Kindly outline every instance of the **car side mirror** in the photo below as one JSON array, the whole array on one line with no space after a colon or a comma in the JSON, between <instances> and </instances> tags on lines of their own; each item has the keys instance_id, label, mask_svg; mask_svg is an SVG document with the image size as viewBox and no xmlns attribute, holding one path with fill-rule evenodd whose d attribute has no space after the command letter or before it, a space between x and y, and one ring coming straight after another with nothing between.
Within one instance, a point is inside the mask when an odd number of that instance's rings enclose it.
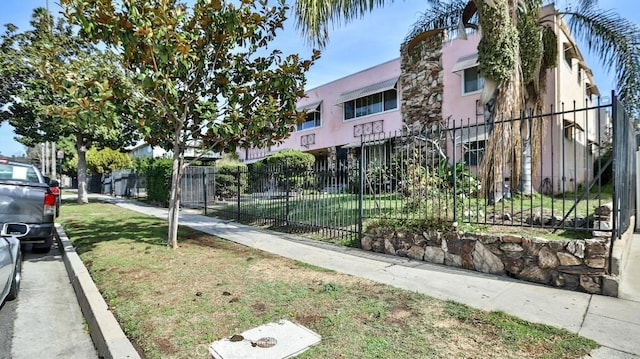
<instances>
[{"instance_id":1,"label":"car side mirror","mask_svg":"<svg viewBox=\"0 0 640 359\"><path fill-rule=\"evenodd\" d=\"M19 223L4 223L0 232L0 236L12 236L17 238L26 236L30 232L30 228L27 224Z\"/></svg>"}]
</instances>

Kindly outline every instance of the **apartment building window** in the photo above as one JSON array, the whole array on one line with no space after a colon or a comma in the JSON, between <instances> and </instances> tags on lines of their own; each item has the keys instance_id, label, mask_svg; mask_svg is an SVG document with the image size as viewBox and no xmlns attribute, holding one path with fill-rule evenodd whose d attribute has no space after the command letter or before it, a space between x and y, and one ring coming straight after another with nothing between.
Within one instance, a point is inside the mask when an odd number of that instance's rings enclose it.
<instances>
[{"instance_id":1,"label":"apartment building window","mask_svg":"<svg viewBox=\"0 0 640 359\"><path fill-rule=\"evenodd\" d=\"M570 69L572 69L573 65L572 59L574 58L578 58L578 56L575 48L572 44L568 43L564 43L563 46L563 56L564 60Z\"/></svg>"},{"instance_id":2,"label":"apartment building window","mask_svg":"<svg viewBox=\"0 0 640 359\"><path fill-rule=\"evenodd\" d=\"M484 84L484 79L479 72L479 68L477 66L464 69L463 74L463 94L467 94L472 93L479 91L483 88Z\"/></svg>"},{"instance_id":3,"label":"apartment building window","mask_svg":"<svg viewBox=\"0 0 640 359\"><path fill-rule=\"evenodd\" d=\"M570 67L568 68L572 68L572 58L568 55L568 51L565 50L564 53L564 59L567 64Z\"/></svg>"},{"instance_id":4,"label":"apartment building window","mask_svg":"<svg viewBox=\"0 0 640 359\"><path fill-rule=\"evenodd\" d=\"M398 108L397 107L397 89L393 89L378 93L355 99L355 100L344 102L344 119L347 120L370 115Z\"/></svg>"},{"instance_id":5,"label":"apartment building window","mask_svg":"<svg viewBox=\"0 0 640 359\"><path fill-rule=\"evenodd\" d=\"M577 123L572 120L569 120L565 119L564 121L563 119L564 129L564 137L568 140L570 141L579 140L582 138L581 133L584 133L584 129Z\"/></svg>"},{"instance_id":6,"label":"apartment building window","mask_svg":"<svg viewBox=\"0 0 640 359\"><path fill-rule=\"evenodd\" d=\"M306 111L307 113L305 121L297 124L297 130L300 131L317 127L321 127L321 118L320 103L307 106L303 108L298 111Z\"/></svg>"},{"instance_id":7,"label":"apartment building window","mask_svg":"<svg viewBox=\"0 0 640 359\"><path fill-rule=\"evenodd\" d=\"M583 71L579 66L577 73L577 81L580 86L582 83L582 71Z\"/></svg>"},{"instance_id":8,"label":"apartment building window","mask_svg":"<svg viewBox=\"0 0 640 359\"><path fill-rule=\"evenodd\" d=\"M398 108L398 98L397 83L398 77L361 88L356 90L341 94L337 102L343 105L344 119L349 120L391 110Z\"/></svg>"},{"instance_id":9,"label":"apartment building window","mask_svg":"<svg viewBox=\"0 0 640 359\"><path fill-rule=\"evenodd\" d=\"M476 166L481 164L482 158L484 152L486 147L486 140L475 141L466 143L464 147L464 153L463 157L466 164L470 166Z\"/></svg>"}]
</instances>

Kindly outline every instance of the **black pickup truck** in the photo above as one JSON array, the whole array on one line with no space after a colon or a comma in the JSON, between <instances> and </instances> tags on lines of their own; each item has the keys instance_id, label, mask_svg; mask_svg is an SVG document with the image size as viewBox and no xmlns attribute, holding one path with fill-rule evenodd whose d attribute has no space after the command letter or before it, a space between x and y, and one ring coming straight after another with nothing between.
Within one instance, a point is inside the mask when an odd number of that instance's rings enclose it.
<instances>
[{"instance_id":1,"label":"black pickup truck","mask_svg":"<svg viewBox=\"0 0 640 359\"><path fill-rule=\"evenodd\" d=\"M20 238L21 244L33 243L33 252L48 252L52 246L54 233L54 220L56 209L56 195L52 193L46 179L36 167L30 164L12 161L0 157L0 226L5 223L24 223L30 226L28 235Z\"/></svg>"}]
</instances>

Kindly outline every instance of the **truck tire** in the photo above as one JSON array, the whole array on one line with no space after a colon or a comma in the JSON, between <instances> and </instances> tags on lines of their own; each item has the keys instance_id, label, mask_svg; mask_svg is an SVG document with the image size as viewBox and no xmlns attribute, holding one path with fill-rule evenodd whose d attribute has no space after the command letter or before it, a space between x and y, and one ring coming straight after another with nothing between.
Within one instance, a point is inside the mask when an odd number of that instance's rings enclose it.
<instances>
[{"instance_id":1,"label":"truck tire","mask_svg":"<svg viewBox=\"0 0 640 359\"><path fill-rule=\"evenodd\" d=\"M14 274L11 285L10 290L6 298L8 300L13 300L17 298L20 286L21 280L22 259L21 250L18 250L18 256L15 267Z\"/></svg>"},{"instance_id":2,"label":"truck tire","mask_svg":"<svg viewBox=\"0 0 640 359\"><path fill-rule=\"evenodd\" d=\"M32 252L35 253L47 253L50 251L51 247L51 245L41 247L37 247L35 244L32 249Z\"/></svg>"},{"instance_id":3,"label":"truck tire","mask_svg":"<svg viewBox=\"0 0 640 359\"><path fill-rule=\"evenodd\" d=\"M50 250L53 243L53 235L51 236L46 238L44 244L33 244L32 251L34 253L48 253Z\"/></svg>"}]
</instances>

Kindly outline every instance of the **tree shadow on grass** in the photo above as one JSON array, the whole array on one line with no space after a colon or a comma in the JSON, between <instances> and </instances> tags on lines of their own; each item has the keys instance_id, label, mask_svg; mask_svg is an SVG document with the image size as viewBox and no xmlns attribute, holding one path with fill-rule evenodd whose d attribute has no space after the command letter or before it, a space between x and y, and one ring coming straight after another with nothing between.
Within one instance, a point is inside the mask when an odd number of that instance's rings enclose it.
<instances>
[{"instance_id":1,"label":"tree shadow on grass","mask_svg":"<svg viewBox=\"0 0 640 359\"><path fill-rule=\"evenodd\" d=\"M166 220L118 207L113 204L110 210L106 210L104 215L95 214L78 216L70 216L61 220L64 229L79 254L91 251L97 245L102 242L117 241L129 241L156 247L157 246L167 246L168 226ZM178 243L214 248L227 247L222 241L216 240L216 237L185 226L179 226L178 233ZM63 202L67 208L75 206L85 206L74 201ZM89 204L103 203L108 206L109 202L93 201ZM126 212L128 215L123 218L121 214ZM115 213L111 210L115 208Z\"/></svg>"},{"instance_id":2,"label":"tree shadow on grass","mask_svg":"<svg viewBox=\"0 0 640 359\"><path fill-rule=\"evenodd\" d=\"M84 214L66 217L64 212L59 221L79 254L92 250L98 243L111 241L124 240L146 244L152 246L166 246L167 230L167 222L160 219L133 212L117 207L117 212L107 211L102 215L96 213L88 215ZM63 201L63 206L67 208L85 206L72 201ZM123 210L132 214L123 218ZM93 204L98 202L90 202Z\"/></svg>"}]
</instances>

